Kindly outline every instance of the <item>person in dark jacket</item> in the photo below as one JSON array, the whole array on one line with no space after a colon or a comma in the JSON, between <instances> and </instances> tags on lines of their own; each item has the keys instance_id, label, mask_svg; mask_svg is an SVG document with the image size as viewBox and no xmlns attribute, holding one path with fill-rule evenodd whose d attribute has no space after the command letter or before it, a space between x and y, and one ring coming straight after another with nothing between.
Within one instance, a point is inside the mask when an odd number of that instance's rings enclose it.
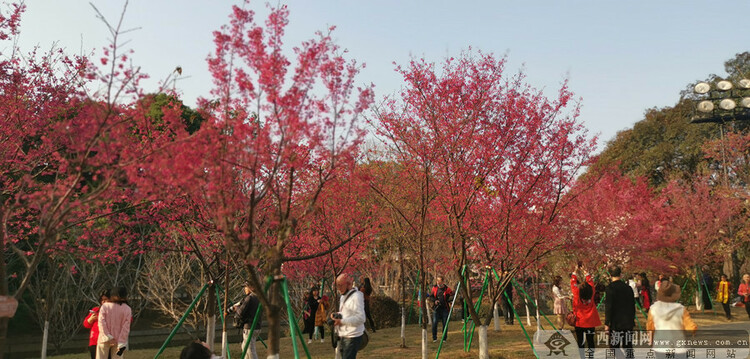
<instances>
[{"instance_id":1,"label":"person in dark jacket","mask_svg":"<svg viewBox=\"0 0 750 359\"><path fill-rule=\"evenodd\" d=\"M428 298L433 306L434 310L434 316L432 326L433 343L437 341L437 334L438 322L442 322L443 328L443 341L447 340L447 333L445 330L447 323L450 310L451 300L453 296L453 290L445 284L443 276L437 276L436 280L436 284L432 287L431 292Z\"/></svg>"},{"instance_id":2,"label":"person in dark jacket","mask_svg":"<svg viewBox=\"0 0 750 359\"><path fill-rule=\"evenodd\" d=\"M243 329L242 342L241 346L244 347L244 344L250 334L253 321L255 321L255 316L260 304L259 300L253 292L253 289L249 282L245 282L243 290L244 290L245 296L243 300L233 306L233 310L238 313L243 322L242 327ZM248 357L252 359L258 359L256 348L256 343L261 326L262 315L259 315L254 329L248 345L249 351Z\"/></svg>"},{"instance_id":3,"label":"person in dark jacket","mask_svg":"<svg viewBox=\"0 0 750 359\"><path fill-rule=\"evenodd\" d=\"M374 333L376 332L375 323L372 317L370 309L370 305L371 297L373 293L373 288L369 277L363 277L363 285L358 289L363 293L364 297L365 309L366 317L369 322L372 332Z\"/></svg>"},{"instance_id":4,"label":"person in dark jacket","mask_svg":"<svg viewBox=\"0 0 750 359\"><path fill-rule=\"evenodd\" d=\"M609 334L609 348L621 348L625 350L625 357L632 357L632 350L627 350L633 348L632 337L632 332L634 328L635 310L635 301L632 289L629 285L621 280L622 269L618 266L614 266L609 271L611 278L611 283L607 286L605 294L605 329Z\"/></svg>"},{"instance_id":5,"label":"person in dark jacket","mask_svg":"<svg viewBox=\"0 0 750 359\"><path fill-rule=\"evenodd\" d=\"M503 311L505 323L509 325L514 325L514 318L513 295L513 289L512 282L508 282L508 283L504 290L504 294L502 296ZM503 277L509 275L508 271L503 272Z\"/></svg>"},{"instance_id":6,"label":"person in dark jacket","mask_svg":"<svg viewBox=\"0 0 750 359\"><path fill-rule=\"evenodd\" d=\"M309 336L307 344L310 344L314 338L315 326L316 328L315 320L320 298L319 293L319 289L316 287L312 287L310 290L308 295L306 295L306 301L305 308L303 313L304 327L303 333L307 333Z\"/></svg>"},{"instance_id":7,"label":"person in dark jacket","mask_svg":"<svg viewBox=\"0 0 750 359\"><path fill-rule=\"evenodd\" d=\"M714 287L714 283L712 278L709 272L709 268L704 265L700 283L701 287L700 290L702 298L703 306L704 310L713 310L712 300L710 290Z\"/></svg>"}]
</instances>

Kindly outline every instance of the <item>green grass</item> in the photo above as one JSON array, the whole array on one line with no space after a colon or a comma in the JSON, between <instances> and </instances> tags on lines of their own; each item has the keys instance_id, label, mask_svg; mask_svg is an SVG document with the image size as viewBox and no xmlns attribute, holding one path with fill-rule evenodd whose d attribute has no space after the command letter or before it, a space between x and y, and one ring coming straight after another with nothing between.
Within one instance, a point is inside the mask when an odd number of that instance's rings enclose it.
<instances>
[{"instance_id":1,"label":"green grass","mask_svg":"<svg viewBox=\"0 0 750 359\"><path fill-rule=\"evenodd\" d=\"M416 358L421 358L421 331L418 325L408 325L406 332L406 348L401 348L400 328L390 328L378 330L377 333L368 333L370 340L368 345L357 357L377 359ZM505 358L510 359L534 357L519 325L507 326L503 325L501 332L494 332L491 325L488 330L488 337L491 358L496 359ZM450 359L455 358L478 358L477 335L474 336L471 351L467 353L463 351L463 337L461 331L461 323L453 322L449 327L448 341L444 343L441 351L440 358ZM312 358L317 359L330 359L333 355L333 351L328 336L323 343L317 342L307 344ZM129 359L138 359L153 358L159 349L140 349L126 352L125 357ZM291 338L282 338L280 345L280 358L294 358ZM186 343L171 343L177 346L168 348L159 358L168 359L177 359L182 348ZM56 359L89 359L88 353L83 353L48 357ZM434 358L439 344L431 342L431 330L428 328L428 342L430 358ZM240 359L240 349L238 344L232 344L229 349L233 359ZM261 358L266 356L266 351L262 344L258 343L258 353ZM300 358L305 358L304 351L298 341ZM219 355L220 345L216 344L216 351Z\"/></svg>"},{"instance_id":2,"label":"green grass","mask_svg":"<svg viewBox=\"0 0 750 359\"><path fill-rule=\"evenodd\" d=\"M376 334L368 333L370 341L367 347L362 351L358 357L370 359L392 359L421 358L421 331L418 325L408 325L406 331L406 348L401 348L400 328L390 328L378 330ZM488 339L491 359L509 359L534 358L532 351L519 325L502 325L501 332L495 332L491 324L488 329ZM470 352L463 352L463 337L461 331L462 322L451 322L447 341L443 346L440 357L445 359L464 358L478 358L477 335L474 335L473 342ZM721 313L717 315L712 312L697 312L693 310L691 315L700 328L726 322ZM330 344L330 338L326 338L324 343L316 342L308 345L312 359L329 359L333 357L333 350ZM158 349L145 349L126 352L126 359L140 359L153 358ZM282 338L280 345L280 357L284 359L294 357L290 338ZM176 346L169 348L159 357L165 359L177 359L182 348L186 343L172 343ZM429 358L434 358L439 344L431 342L431 332L428 327L428 334ZM52 356L48 358L61 359L88 359L89 355L84 353L74 355ZM744 310L733 308L733 313L737 321L747 321ZM239 359L239 344L232 344L230 350L233 359ZM266 357L266 351L262 344L258 343L258 353L261 358ZM532 318L532 328L527 328L529 335L533 334L535 325ZM305 358L304 352L298 341L300 358ZM544 327L549 329L547 322L543 321ZM216 344L216 348L218 353L220 345ZM639 319L645 324L639 313Z\"/></svg>"}]
</instances>

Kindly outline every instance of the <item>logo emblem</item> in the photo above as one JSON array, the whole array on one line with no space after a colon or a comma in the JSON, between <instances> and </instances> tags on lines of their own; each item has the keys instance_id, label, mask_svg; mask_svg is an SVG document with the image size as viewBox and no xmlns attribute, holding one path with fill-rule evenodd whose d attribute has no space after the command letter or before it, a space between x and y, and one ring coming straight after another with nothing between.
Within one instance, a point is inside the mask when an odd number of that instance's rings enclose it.
<instances>
[{"instance_id":1,"label":"logo emblem","mask_svg":"<svg viewBox=\"0 0 750 359\"><path fill-rule=\"evenodd\" d=\"M548 347L550 351L547 356L557 355L561 354L567 356L565 352L565 347L572 343L567 339L559 332L554 332L544 344Z\"/></svg>"}]
</instances>

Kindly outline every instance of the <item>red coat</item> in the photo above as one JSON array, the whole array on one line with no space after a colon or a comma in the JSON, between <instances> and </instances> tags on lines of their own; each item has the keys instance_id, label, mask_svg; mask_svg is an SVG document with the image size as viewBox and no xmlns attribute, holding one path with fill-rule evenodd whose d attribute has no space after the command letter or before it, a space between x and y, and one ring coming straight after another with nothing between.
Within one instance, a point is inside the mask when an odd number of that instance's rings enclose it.
<instances>
[{"instance_id":1,"label":"red coat","mask_svg":"<svg viewBox=\"0 0 750 359\"><path fill-rule=\"evenodd\" d=\"M602 324L596 307L596 303L593 299L594 295L592 295L592 299L585 301L580 300L579 293L579 285L576 274L573 274L571 278L571 291L573 294L573 310L576 316L576 327L587 328L594 328ZM595 289L593 281L590 275L587 275L585 280L592 288L595 294Z\"/></svg>"},{"instance_id":2,"label":"red coat","mask_svg":"<svg viewBox=\"0 0 750 359\"><path fill-rule=\"evenodd\" d=\"M86 317L83 322L84 327L90 329L89 346L96 346L99 334L98 320L94 321L93 323L89 323L88 319L93 315L99 312L100 307L94 307L89 313Z\"/></svg>"}]
</instances>

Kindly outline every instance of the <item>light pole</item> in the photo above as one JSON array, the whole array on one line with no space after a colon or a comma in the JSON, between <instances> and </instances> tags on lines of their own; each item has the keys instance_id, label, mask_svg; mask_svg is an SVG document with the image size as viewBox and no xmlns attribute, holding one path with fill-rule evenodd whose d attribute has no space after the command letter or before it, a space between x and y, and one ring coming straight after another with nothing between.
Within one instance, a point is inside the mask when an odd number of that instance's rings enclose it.
<instances>
[{"instance_id":1,"label":"light pole","mask_svg":"<svg viewBox=\"0 0 750 359\"><path fill-rule=\"evenodd\" d=\"M724 185L728 187L729 185L724 142L724 127L725 123L733 121L746 121L750 120L750 79L743 78L734 83L727 80L721 80L716 82L713 86L706 82L700 82L694 86L694 91L699 97L696 101L694 114L690 123L715 123L719 124L721 143L722 165Z\"/></svg>"},{"instance_id":2,"label":"light pole","mask_svg":"<svg viewBox=\"0 0 750 359\"><path fill-rule=\"evenodd\" d=\"M719 80L712 85L707 82L700 82L694 86L694 93L698 95L691 123L715 123L719 125L721 140L721 159L724 185L726 189L730 188L725 150L724 126L727 122L736 121L750 121L750 79L743 78L734 83L727 80ZM733 284L737 285L739 281L738 254L736 249L732 249L730 256ZM733 228L730 222L728 234L731 240L734 236Z\"/></svg>"}]
</instances>

